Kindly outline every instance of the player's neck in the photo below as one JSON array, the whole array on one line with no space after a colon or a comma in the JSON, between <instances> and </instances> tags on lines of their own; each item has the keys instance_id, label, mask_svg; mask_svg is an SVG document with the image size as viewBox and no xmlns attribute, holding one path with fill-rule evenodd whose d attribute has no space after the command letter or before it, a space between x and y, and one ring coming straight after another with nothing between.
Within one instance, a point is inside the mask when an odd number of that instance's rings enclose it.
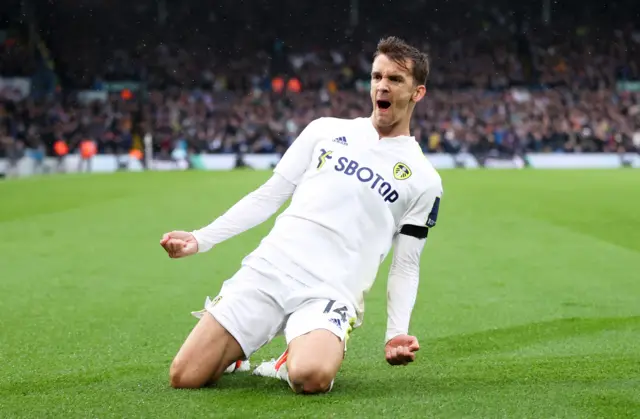
<instances>
[{"instance_id":1,"label":"player's neck","mask_svg":"<svg viewBox=\"0 0 640 419\"><path fill-rule=\"evenodd\" d=\"M371 116L371 121L373 126L376 130L380 138L391 138L403 136L410 136L410 126L409 121L400 121L396 124L386 127L381 127L377 125L373 116Z\"/></svg>"}]
</instances>

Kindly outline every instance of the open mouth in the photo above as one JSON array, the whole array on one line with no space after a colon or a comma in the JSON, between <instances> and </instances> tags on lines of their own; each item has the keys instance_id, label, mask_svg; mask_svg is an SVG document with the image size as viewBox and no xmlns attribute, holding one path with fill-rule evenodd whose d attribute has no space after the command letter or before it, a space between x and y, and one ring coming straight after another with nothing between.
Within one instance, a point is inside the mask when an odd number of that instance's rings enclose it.
<instances>
[{"instance_id":1,"label":"open mouth","mask_svg":"<svg viewBox=\"0 0 640 419\"><path fill-rule=\"evenodd\" d=\"M389 109L390 105L391 107L391 103L390 101L382 100L377 100L377 104L378 108L384 110Z\"/></svg>"}]
</instances>

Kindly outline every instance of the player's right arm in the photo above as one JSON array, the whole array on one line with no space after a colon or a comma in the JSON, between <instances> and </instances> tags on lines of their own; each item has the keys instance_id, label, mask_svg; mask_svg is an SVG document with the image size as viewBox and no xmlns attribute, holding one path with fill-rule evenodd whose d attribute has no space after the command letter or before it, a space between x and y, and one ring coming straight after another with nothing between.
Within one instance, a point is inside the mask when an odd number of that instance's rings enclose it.
<instances>
[{"instance_id":1,"label":"player's right arm","mask_svg":"<svg viewBox=\"0 0 640 419\"><path fill-rule=\"evenodd\" d=\"M267 182L254 191L245 196L226 212L208 225L192 232L176 231L164 234L160 244L172 258L179 258L208 251L215 245L256 226L267 220L280 209L283 204L290 198L301 180L311 160L313 151L318 140L318 131L319 120L315 120L306 127L285 153L278 164L274 169L274 174Z\"/></svg>"}]
</instances>

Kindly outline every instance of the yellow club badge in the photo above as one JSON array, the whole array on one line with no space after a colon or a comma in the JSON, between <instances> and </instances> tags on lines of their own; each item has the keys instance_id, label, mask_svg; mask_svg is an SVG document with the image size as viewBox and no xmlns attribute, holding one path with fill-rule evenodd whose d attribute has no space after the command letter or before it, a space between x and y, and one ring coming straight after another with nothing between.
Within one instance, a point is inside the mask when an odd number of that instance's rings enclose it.
<instances>
[{"instance_id":1,"label":"yellow club badge","mask_svg":"<svg viewBox=\"0 0 640 419\"><path fill-rule=\"evenodd\" d=\"M404 180L409 178L412 174L411 170L406 164L399 162L394 166L393 172L395 179L400 180Z\"/></svg>"}]
</instances>

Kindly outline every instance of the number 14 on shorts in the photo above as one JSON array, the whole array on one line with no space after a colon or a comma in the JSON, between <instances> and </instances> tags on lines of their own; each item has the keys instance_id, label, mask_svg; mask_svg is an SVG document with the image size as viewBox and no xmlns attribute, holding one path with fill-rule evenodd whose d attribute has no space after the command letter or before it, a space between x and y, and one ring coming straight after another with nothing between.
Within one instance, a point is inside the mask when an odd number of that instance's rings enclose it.
<instances>
[{"instance_id":1,"label":"number 14 on shorts","mask_svg":"<svg viewBox=\"0 0 640 419\"><path fill-rule=\"evenodd\" d=\"M339 315L339 318L334 317L330 317L329 321L333 323L340 328L342 328L342 324L346 323L350 320L347 317L348 308L345 305L335 308L334 307L336 300L329 300L323 312L323 313L328 314L335 313Z\"/></svg>"}]
</instances>

